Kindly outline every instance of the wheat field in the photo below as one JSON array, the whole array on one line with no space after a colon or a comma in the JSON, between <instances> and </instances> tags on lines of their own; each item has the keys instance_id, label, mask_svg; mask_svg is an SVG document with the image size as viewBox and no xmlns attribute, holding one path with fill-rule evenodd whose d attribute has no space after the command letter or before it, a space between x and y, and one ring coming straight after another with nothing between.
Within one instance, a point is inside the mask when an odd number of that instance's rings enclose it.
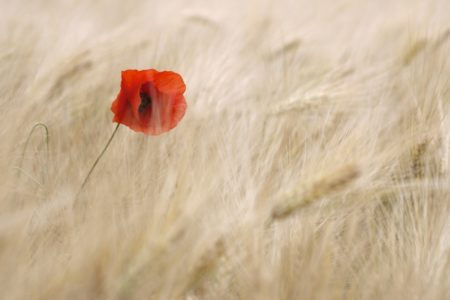
<instances>
[{"instance_id":1,"label":"wheat field","mask_svg":"<svg viewBox=\"0 0 450 300\"><path fill-rule=\"evenodd\" d=\"M0 1L0 31L0 299L268 299L450 299L450 4L449 0L243 1L203 1L34 0ZM151 68L180 72L186 83L187 114L174 130L159 136L145 136L122 125L82 191L78 194L82 181L114 129L110 107L119 90L121 70Z\"/></svg>"}]
</instances>

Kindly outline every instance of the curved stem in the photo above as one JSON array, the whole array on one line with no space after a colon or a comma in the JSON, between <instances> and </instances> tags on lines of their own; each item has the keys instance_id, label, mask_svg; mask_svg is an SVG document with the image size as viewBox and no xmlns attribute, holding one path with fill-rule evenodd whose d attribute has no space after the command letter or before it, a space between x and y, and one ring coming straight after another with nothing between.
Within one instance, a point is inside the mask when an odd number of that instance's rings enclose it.
<instances>
[{"instance_id":1,"label":"curved stem","mask_svg":"<svg viewBox=\"0 0 450 300\"><path fill-rule=\"evenodd\" d=\"M77 194L77 195L80 194L80 193L88 181L89 178L99 161L106 151L107 150L115 135L118 130L120 123L118 123L112 134L101 153L100 154L95 161L84 180Z\"/></svg>"},{"instance_id":2,"label":"curved stem","mask_svg":"<svg viewBox=\"0 0 450 300\"><path fill-rule=\"evenodd\" d=\"M47 165L49 162L50 157L49 148L49 131L47 125L39 122L34 125L30 131L30 132L25 142L22 153L19 165L17 169L18 169L17 178L19 178L22 171L22 168L23 162L28 145L33 134L36 128L41 127L45 130L46 147L47 157ZM46 171L46 176L48 176L48 165Z\"/></svg>"}]
</instances>

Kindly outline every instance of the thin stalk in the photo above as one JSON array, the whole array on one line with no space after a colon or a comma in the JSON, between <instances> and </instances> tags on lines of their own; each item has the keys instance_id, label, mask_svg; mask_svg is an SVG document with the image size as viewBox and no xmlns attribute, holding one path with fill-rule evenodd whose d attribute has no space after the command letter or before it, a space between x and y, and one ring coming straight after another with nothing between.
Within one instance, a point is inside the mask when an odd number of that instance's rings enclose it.
<instances>
[{"instance_id":1,"label":"thin stalk","mask_svg":"<svg viewBox=\"0 0 450 300\"><path fill-rule=\"evenodd\" d=\"M26 151L31 138L34 132L38 127L42 127L45 131L46 146L47 158L46 156L47 161L47 165L49 162L50 157L49 142L49 131L47 125L43 123L36 123L32 128L25 142L22 153L18 168L17 176L18 180L22 171L22 167ZM46 167L46 175L48 178L48 165Z\"/></svg>"},{"instance_id":2,"label":"thin stalk","mask_svg":"<svg viewBox=\"0 0 450 300\"><path fill-rule=\"evenodd\" d=\"M107 150L115 135L118 130L120 124L119 122L113 132L108 141L103 149L100 154L95 161L92 166L84 180L77 194L78 196L88 181L89 178L99 161L106 151Z\"/></svg>"}]
</instances>

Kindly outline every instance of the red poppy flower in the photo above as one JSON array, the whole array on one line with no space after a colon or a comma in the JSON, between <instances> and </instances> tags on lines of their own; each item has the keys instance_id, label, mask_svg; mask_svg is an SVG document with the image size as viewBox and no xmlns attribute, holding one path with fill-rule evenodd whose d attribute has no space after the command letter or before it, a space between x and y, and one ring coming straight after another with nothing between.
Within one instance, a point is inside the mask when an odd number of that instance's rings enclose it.
<instances>
[{"instance_id":1,"label":"red poppy flower","mask_svg":"<svg viewBox=\"0 0 450 300\"><path fill-rule=\"evenodd\" d=\"M121 89L116 99L112 104L111 109L114 114L113 122L121 123L129 127L133 130L139 132L149 135L157 135L166 132L175 127L184 115L187 107L183 94L185 91L186 87L181 76L175 72L165 71L160 72L153 69L147 70L128 70L122 71Z\"/></svg>"}]
</instances>

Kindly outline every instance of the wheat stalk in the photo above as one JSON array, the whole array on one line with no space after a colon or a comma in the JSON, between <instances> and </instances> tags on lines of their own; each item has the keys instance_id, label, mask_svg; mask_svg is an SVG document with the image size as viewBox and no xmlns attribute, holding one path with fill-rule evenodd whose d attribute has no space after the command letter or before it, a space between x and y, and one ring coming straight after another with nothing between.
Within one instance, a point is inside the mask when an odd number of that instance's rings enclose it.
<instances>
[{"instance_id":1,"label":"wheat stalk","mask_svg":"<svg viewBox=\"0 0 450 300\"><path fill-rule=\"evenodd\" d=\"M278 219L282 219L288 217L299 210L326 196L339 191L343 189L359 177L360 173L358 168L353 165L347 165L315 180L310 184L296 189L292 192L284 196L280 202L274 206L271 212L271 217L273 220Z\"/></svg>"}]
</instances>

